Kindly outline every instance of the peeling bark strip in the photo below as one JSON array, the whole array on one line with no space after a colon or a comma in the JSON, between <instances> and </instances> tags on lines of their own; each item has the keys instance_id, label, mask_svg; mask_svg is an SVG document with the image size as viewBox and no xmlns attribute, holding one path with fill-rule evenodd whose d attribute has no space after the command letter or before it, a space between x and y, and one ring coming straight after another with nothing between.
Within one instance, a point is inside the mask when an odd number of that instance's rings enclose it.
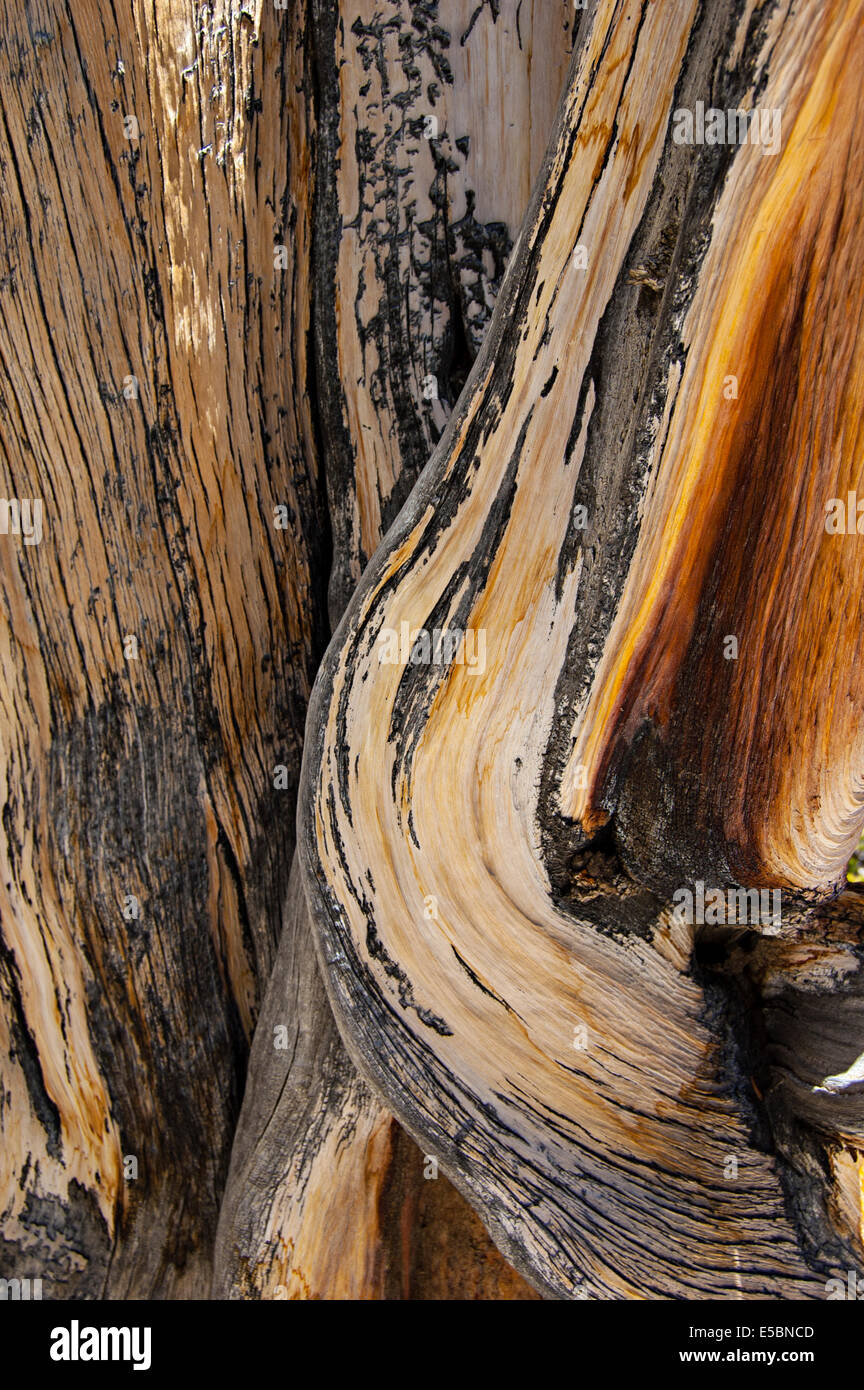
<instances>
[{"instance_id":1,"label":"peeling bark strip","mask_svg":"<svg viewBox=\"0 0 864 1390\"><path fill-rule=\"evenodd\" d=\"M322 414L320 426L334 526L330 608L334 619L439 437L484 333L506 259L524 215L566 74L573 19L570 5L506 0L489 9L459 0L378 5L317 4L314 37L318 78L316 177L315 329ZM310 923L292 871L291 907L256 1035L219 1226L213 1289L218 1298L523 1298L535 1296L494 1249L475 1215L442 1174L435 1180L424 1177L424 1157L356 1072L341 1043L312 956Z\"/></svg>"},{"instance_id":2,"label":"peeling bark strip","mask_svg":"<svg viewBox=\"0 0 864 1390\"><path fill-rule=\"evenodd\" d=\"M807 1013L794 950L807 918L789 919L775 944L774 976L789 968L793 1018L786 1033L747 975L751 1011L703 957L731 944L680 922L647 889L759 871L788 888L824 891L836 878L860 804L849 774L861 727L851 714L863 565L852 541L837 555L816 537L815 513L851 478L860 410L859 332L862 242L845 177L860 170L860 139L850 100L864 73L861 3L631 5L604 0L576 57L542 185L523 228L481 353L438 450L351 602L315 686L307 727L298 840L332 1006L356 1062L473 1201L503 1250L543 1291L556 1296L825 1297L825 1278L861 1263L858 1122L846 1123L817 1060L789 1058ZM758 145L685 145L672 140L672 111L702 103L724 109L762 104L783 111L782 152L767 159ZM463 665L381 663L378 637L406 621L413 632L449 626L486 632L487 668L479 679ZM830 940L812 977L824 1020L840 998L860 1045L861 938ZM821 638L836 635L831 564L856 596L856 613L830 653ZM784 1096L783 1069L826 1090L819 1113ZM716 645L730 631L759 650L724 676ZM789 657L765 678L774 708L763 703L761 658L778 653L770 623L790 639ZM727 374L740 376L736 404L721 394ZM821 1152L834 1177L814 1190ZM776 497L777 536L760 509ZM737 934L751 953L760 927ZM621 872L612 837L638 880ZM581 748L589 795L579 798ZM818 627L807 667L803 644ZM585 843L603 821L606 840Z\"/></svg>"},{"instance_id":3,"label":"peeling bark strip","mask_svg":"<svg viewBox=\"0 0 864 1390\"><path fill-rule=\"evenodd\" d=\"M43 2L0 11L0 153L5 189L0 220L0 494L43 499L43 536L38 546L0 535L0 782L4 829L0 842L1 1257L5 1272L43 1277L46 1297L204 1294L247 1044L279 934L293 844L292 816L305 708L323 627L323 596L316 581L325 530L304 363L310 323L310 178L303 104L288 105L306 67L270 5L241 10L229 5ZM285 767L285 791L274 788L275 766Z\"/></svg>"}]
</instances>

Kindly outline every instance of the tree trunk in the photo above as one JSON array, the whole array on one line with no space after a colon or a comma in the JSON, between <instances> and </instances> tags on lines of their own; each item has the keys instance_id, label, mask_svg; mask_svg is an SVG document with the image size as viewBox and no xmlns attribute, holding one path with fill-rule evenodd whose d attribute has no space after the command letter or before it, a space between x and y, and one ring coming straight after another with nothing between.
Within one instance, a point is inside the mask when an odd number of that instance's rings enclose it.
<instances>
[{"instance_id":1,"label":"tree trunk","mask_svg":"<svg viewBox=\"0 0 864 1390\"><path fill-rule=\"evenodd\" d=\"M368 5L315 5L314 36L319 97L317 158L316 351L321 406L321 456L325 458L334 538L329 601L333 622L437 440L480 344L554 115L571 48L570 5L522 6L509 0L494 14L461 0L441 0L434 23L404 0L378 7L367 24ZM457 1192L404 1136L354 1069L339 1040L313 960L310 929L298 883L294 926L284 932L255 1042L220 1223L213 1292L228 1297L531 1297L530 1289L508 1269ZM521 139L512 139L505 177L501 177L500 133L522 124ZM435 1262L426 1252L434 1230Z\"/></svg>"},{"instance_id":2,"label":"tree trunk","mask_svg":"<svg viewBox=\"0 0 864 1390\"><path fill-rule=\"evenodd\" d=\"M324 629L325 506L308 391L310 201L304 104L284 100L303 74L304 54L268 5L256 16L222 5L63 4L2 7L3 343L1 370L4 495L42 500L43 539L32 546L12 534L0 536L3 565L2 785L3 1077L3 1261L19 1274L42 1275L51 1297L115 1294L200 1295L209 1287L212 1242L252 1029L279 935L294 840L292 816L306 703ZM287 245L287 266L278 267L273 243Z\"/></svg>"},{"instance_id":3,"label":"tree trunk","mask_svg":"<svg viewBox=\"0 0 864 1390\"><path fill-rule=\"evenodd\" d=\"M569 8L561 3L547 67L537 60L534 130L494 197L443 129L459 108L429 96L443 139L425 139L425 121L394 101L386 111L387 160L410 137L417 175L386 169L391 206L415 176L430 187L403 212L425 226L386 241L387 225L362 229L365 254L381 257L384 292L394 295L400 255L418 302L404 322L383 312L363 328L366 351L394 357L406 342L412 378L379 430L391 451L366 461L361 484L375 494L369 516L357 500L362 478L344 449L326 481L318 457L339 452L335 384L348 368L324 349L338 240L326 236L337 166L331 149L323 194L315 203L316 127L337 128L336 21L362 61L396 59L452 92L472 56L484 81L502 65L501 98L526 112L532 44L553 39L549 16L514 42L515 4L496 17L453 5L454 37L465 37L448 78L449 34L419 15L415 59L408 59L409 5L393 5L369 34L355 11L262 4L240 12L175 0L152 11L130 1L125 8L31 6L4 14L5 91L2 159L11 191L4 214L3 487L8 498L41 500L44 536L38 547L3 535L5 776L3 944L3 1269L43 1279L52 1296L195 1296L210 1287L212 1246L251 1035L284 925L297 926L312 1054L334 1050L348 1097L320 1115L321 1132L349 1134L352 1103L367 1117L340 1171L369 1210L395 1202L389 1257L359 1240L360 1283L346 1247L313 1282L320 1293L479 1286L524 1290L442 1178L439 1229L452 1233L449 1275L424 1270L420 1161L344 1057L305 946L303 914L288 887L305 702L324 637L331 549L335 592L343 595L419 470L465 375L521 215L569 55ZM344 406L373 418L381 371ZM478 195L509 218L488 228L466 212ZM313 214L318 226L319 313L313 324ZM367 1135L392 1159L379 1172L366 1161ZM442 393L424 395L418 367L438 370ZM402 1256L404 1214L418 1234ZM415 265L422 238L431 239L426 267ZM334 1172L321 1161L319 1183L334 1187ZM345 283L369 270L341 263Z\"/></svg>"},{"instance_id":4,"label":"tree trunk","mask_svg":"<svg viewBox=\"0 0 864 1390\"><path fill-rule=\"evenodd\" d=\"M821 1297L830 1275L863 1266L863 898L838 891L862 821L859 644L862 570L856 535L826 530L826 509L860 485L863 137L856 112L864 59L862 0L626 4L614 0L303 0L249 2L0 3L0 154L7 192L0 218L0 588L5 616L0 659L0 1277L42 1278L47 1298ZM770 117L749 141L698 141L706 108L758 108ZM720 916L710 890L781 891L779 918Z\"/></svg>"}]
</instances>

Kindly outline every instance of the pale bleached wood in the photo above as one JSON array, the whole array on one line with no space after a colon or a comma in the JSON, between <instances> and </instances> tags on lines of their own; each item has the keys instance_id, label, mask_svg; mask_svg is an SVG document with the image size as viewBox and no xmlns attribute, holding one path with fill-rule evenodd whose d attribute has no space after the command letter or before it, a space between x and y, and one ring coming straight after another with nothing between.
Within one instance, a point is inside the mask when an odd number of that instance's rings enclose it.
<instances>
[{"instance_id":1,"label":"pale bleached wood","mask_svg":"<svg viewBox=\"0 0 864 1390\"><path fill-rule=\"evenodd\" d=\"M256 1031L217 1238L213 1297L238 1299L523 1299L535 1296L493 1246L478 1219L442 1173L437 1173L356 1071L342 1043L331 1014L314 951L309 919L299 873L292 872L285 931Z\"/></svg>"},{"instance_id":2,"label":"pale bleached wood","mask_svg":"<svg viewBox=\"0 0 864 1390\"><path fill-rule=\"evenodd\" d=\"M416 480L444 427L484 335L495 296L548 138L566 72L575 21L583 17L567 0L507 0L487 7L472 0L442 0L434 6L387 0L370 8L366 0L320 0L316 7L318 76L322 108L316 228L317 337L321 420L334 539L334 556L330 584L332 618L336 622L365 565Z\"/></svg>"},{"instance_id":3,"label":"pale bleached wood","mask_svg":"<svg viewBox=\"0 0 864 1390\"><path fill-rule=\"evenodd\" d=\"M507 0L491 9L453 0L437 5L434 26L421 8L396 0L375 8L348 1L316 6L315 40L320 92L316 263L318 378L324 408L319 422L335 530L330 609L334 617L439 435L482 337L546 142L569 56L573 19L569 4L536 5ZM338 1039L307 945L310 931L299 901L292 896L291 922L283 937L254 1046L221 1217L213 1289L217 1297L532 1297L500 1256L461 1197L444 1178L425 1180L421 1151L399 1135L390 1114L355 1072ZM292 1045L287 1051L272 1046L278 1024L290 1026ZM424 395L426 379L434 376L435 396Z\"/></svg>"}]
</instances>

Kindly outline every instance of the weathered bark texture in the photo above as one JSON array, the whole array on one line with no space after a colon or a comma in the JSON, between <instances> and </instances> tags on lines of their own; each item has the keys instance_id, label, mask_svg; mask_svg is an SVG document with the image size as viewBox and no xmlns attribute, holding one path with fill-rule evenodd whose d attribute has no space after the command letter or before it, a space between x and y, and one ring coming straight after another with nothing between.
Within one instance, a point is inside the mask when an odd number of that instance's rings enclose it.
<instances>
[{"instance_id":1,"label":"weathered bark texture","mask_svg":"<svg viewBox=\"0 0 864 1390\"><path fill-rule=\"evenodd\" d=\"M45 1297L204 1294L249 1039L279 936L294 841L293 809L306 700L325 629L326 513L307 395L311 186L304 104L291 100L308 60L271 5L117 2L3 4L0 14L2 343L0 355L0 489L7 498L43 499L42 543L0 534L2 577L0 982L1 1254L5 1272L43 1277Z\"/></svg>"},{"instance_id":2,"label":"weathered bark texture","mask_svg":"<svg viewBox=\"0 0 864 1390\"><path fill-rule=\"evenodd\" d=\"M298 873L293 878L285 931L253 1043L246 1090L222 1212L214 1284L216 1297L303 1299L531 1298L536 1296L508 1266L465 1201L442 1174L435 1179L422 1154L355 1071L336 1030L315 956L306 905Z\"/></svg>"},{"instance_id":3,"label":"weathered bark texture","mask_svg":"<svg viewBox=\"0 0 864 1390\"><path fill-rule=\"evenodd\" d=\"M525 5L509 0L491 11L462 0L420 6L403 0L376 7L350 2L315 6L319 146L316 158L315 332L322 413L320 429L334 529L330 608L334 619L429 455L476 355L553 121L572 43L570 4ZM313 963L300 893L292 895L294 925L284 933L253 1052L220 1224L213 1292L228 1297L532 1297L530 1289L510 1271L463 1200L444 1178L423 1179L423 1155L404 1137L345 1055Z\"/></svg>"},{"instance_id":4,"label":"weathered bark texture","mask_svg":"<svg viewBox=\"0 0 864 1390\"><path fill-rule=\"evenodd\" d=\"M0 7L0 808L0 1276L42 1278L46 1297L413 1298L823 1297L826 1277L864 1267L864 895L835 895L864 818L861 644L864 573L860 536L826 530L826 504L864 489L863 0L593 0L585 11L564 0L231 0L6 0ZM782 922L681 921L672 896L701 884L783 891ZM767 112L762 142L676 144L673 112L699 105ZM41 534L8 525L19 505ZM308 710L315 667L338 622Z\"/></svg>"},{"instance_id":5,"label":"weathered bark texture","mask_svg":"<svg viewBox=\"0 0 864 1390\"><path fill-rule=\"evenodd\" d=\"M351 601L318 677L307 724L298 841L329 998L356 1064L479 1210L500 1247L545 1294L567 1297L823 1297L827 1275L861 1267L861 1100L847 1072L862 1050L862 940L858 900L811 918L805 906L834 891L861 824L859 646L864 570L857 538L825 534L825 504L864 482L861 475L864 132L856 111L864 67L864 6L842 0L650 4L600 0L577 51L542 182L515 248L483 347L435 454ZM672 915L672 892L696 884L783 889L784 922L728 932L698 929ZM770 158L760 144L683 145L672 140L672 111L708 106L782 111L782 141ZM439 628L467 634L443 661L423 644ZM411 656L392 647L405 624Z\"/></svg>"}]
</instances>

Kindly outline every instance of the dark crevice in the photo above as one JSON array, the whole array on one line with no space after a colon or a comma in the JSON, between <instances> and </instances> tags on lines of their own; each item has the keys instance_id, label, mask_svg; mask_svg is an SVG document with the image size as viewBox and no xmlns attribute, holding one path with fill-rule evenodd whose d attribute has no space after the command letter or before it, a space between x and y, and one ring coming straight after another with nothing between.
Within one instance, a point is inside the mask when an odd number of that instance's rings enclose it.
<instances>
[{"instance_id":1,"label":"dark crevice","mask_svg":"<svg viewBox=\"0 0 864 1390\"><path fill-rule=\"evenodd\" d=\"M717 1055L721 1060L721 1075L756 1149L775 1157L787 1218L800 1237L803 1255L816 1274L827 1277L836 1268L861 1270L860 1256L839 1233L827 1209L826 1196L834 1188L828 1157L828 1134L821 1135L792 1110L779 1071L772 1058L774 1047L764 998L749 963L757 952L771 946L759 932L743 928L701 927L695 934L692 972L704 995L703 1019L718 1042Z\"/></svg>"}]
</instances>

